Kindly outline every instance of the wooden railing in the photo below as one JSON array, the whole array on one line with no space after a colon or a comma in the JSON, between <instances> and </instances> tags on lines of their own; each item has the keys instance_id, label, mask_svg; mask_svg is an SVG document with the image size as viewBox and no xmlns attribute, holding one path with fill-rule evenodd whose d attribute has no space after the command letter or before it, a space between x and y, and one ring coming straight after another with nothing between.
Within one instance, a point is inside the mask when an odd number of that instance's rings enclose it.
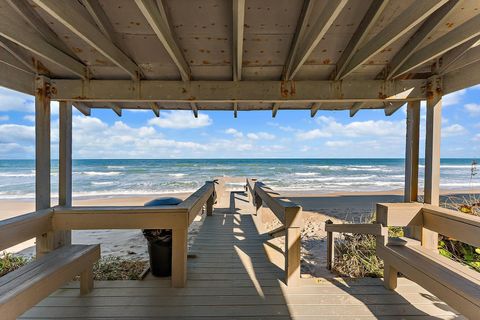
<instances>
[{"instance_id":1,"label":"wooden railing","mask_svg":"<svg viewBox=\"0 0 480 320\"><path fill-rule=\"evenodd\" d=\"M300 278L301 244L302 212L302 207L292 202L271 189L261 182L254 179L247 179L246 184L247 193L255 206L257 215L261 215L262 210L262 206L268 207L283 225L269 234L273 236L285 235L285 247L283 252L285 259L285 281L287 285L298 285Z\"/></svg>"},{"instance_id":2,"label":"wooden railing","mask_svg":"<svg viewBox=\"0 0 480 320\"><path fill-rule=\"evenodd\" d=\"M68 230L113 229L172 229L172 287L185 287L187 266L188 227L206 204L207 215L211 215L215 198L215 191L214 182L208 182L178 205L150 207L138 206L105 206L55 207L30 213L0 221L0 250L5 249L24 241L51 231Z\"/></svg>"}]
</instances>

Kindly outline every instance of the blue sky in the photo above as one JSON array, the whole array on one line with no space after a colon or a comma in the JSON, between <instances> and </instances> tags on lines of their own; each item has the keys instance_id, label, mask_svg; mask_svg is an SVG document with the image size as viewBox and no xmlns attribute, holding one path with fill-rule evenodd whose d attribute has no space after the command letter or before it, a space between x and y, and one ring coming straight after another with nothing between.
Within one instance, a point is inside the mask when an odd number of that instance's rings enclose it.
<instances>
[{"instance_id":1,"label":"blue sky","mask_svg":"<svg viewBox=\"0 0 480 320\"><path fill-rule=\"evenodd\" d=\"M382 110L361 110L351 119L347 111L319 111L314 119L308 110L298 111L279 111L275 119L271 117L271 112L240 112L235 120L232 112L212 112L200 111L199 119L195 119L190 111L161 111L160 118L155 118L151 111L124 111L123 117L119 117L111 110L93 110L91 117L86 117L75 110L73 117L74 136L73 141L73 158L278 158L338 158L375 157L398 158L404 157L405 143L405 106L392 116L386 117ZM465 90L461 90L444 97L441 157L480 158L480 85ZM34 157L34 106L33 97L0 87L0 159L21 159ZM52 103L52 158L58 158L58 103ZM421 157L423 154L425 109L422 105Z\"/></svg>"}]
</instances>

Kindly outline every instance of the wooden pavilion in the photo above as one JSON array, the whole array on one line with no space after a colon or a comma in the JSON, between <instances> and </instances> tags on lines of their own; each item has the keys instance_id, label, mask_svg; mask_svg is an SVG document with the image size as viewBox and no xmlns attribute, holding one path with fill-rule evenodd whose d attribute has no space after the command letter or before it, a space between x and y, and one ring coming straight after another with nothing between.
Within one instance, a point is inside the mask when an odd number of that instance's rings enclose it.
<instances>
[{"instance_id":1,"label":"wooden pavilion","mask_svg":"<svg viewBox=\"0 0 480 320\"><path fill-rule=\"evenodd\" d=\"M427 264L425 256L436 249L437 231L480 247L478 236L480 221L439 208L440 147L442 96L480 83L480 2L476 0L328 0L155 0L0 0L0 85L35 96L36 124L36 212L0 222L0 243L2 249L37 235L37 263L0 282L0 309L7 319L17 317L75 275L81 273L81 290L86 296L66 287L24 315L25 318L154 318L162 315L168 318L204 318L217 317L298 319L391 318L458 318L458 311L470 317L479 311L479 276L455 265L432 264L432 273L428 276L410 265ZM129 207L72 207L72 106L88 117L92 108L110 108L120 117L123 109L150 109L158 118L162 110L191 110L195 117L204 110L231 111L236 118L241 111L272 110L272 117L284 110L309 109L311 118L320 110L349 110L352 117L362 109L383 109L387 117L407 103L405 199L408 204L379 205L377 225L352 229L330 226L330 231L364 231L377 235L382 257L387 261L387 287L395 288L398 270L457 309L453 311L423 289L407 280L401 282L396 294L382 288L374 281L316 283L300 279L300 249L301 207L287 201L264 185L250 180L247 185L256 208L269 207L283 222L286 239L284 270L271 266L259 249L266 234L259 231L254 215L213 207L215 196L224 197L221 184L207 183L179 206L157 208ZM98 283L92 292L91 264L99 257L98 247L70 245L70 229L169 228L174 231L172 286L186 289L165 288L171 283L163 281ZM50 197L50 101L60 101L59 204L53 208ZM411 234L427 253L396 252L385 233L386 225L416 226ZM206 218L205 235L199 238L198 252L206 254L196 262L187 262L187 227L205 204L210 217ZM418 175L420 102L427 101L424 204L418 203ZM279 273L285 276L286 285L278 281Z\"/></svg>"}]
</instances>

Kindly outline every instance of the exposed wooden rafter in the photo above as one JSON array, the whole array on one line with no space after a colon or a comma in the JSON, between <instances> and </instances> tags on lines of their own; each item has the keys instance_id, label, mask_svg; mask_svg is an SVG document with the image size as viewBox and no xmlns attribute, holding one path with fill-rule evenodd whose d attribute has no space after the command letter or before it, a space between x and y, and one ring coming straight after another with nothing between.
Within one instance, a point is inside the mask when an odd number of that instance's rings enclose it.
<instances>
[{"instance_id":1,"label":"exposed wooden rafter","mask_svg":"<svg viewBox=\"0 0 480 320\"><path fill-rule=\"evenodd\" d=\"M341 56L336 65L336 70L332 74L330 78L336 80L338 80L353 56L359 48L362 43L363 42L389 2L389 0L374 0L370 6L349 42L346 48L343 52Z\"/></svg>"},{"instance_id":2,"label":"exposed wooden rafter","mask_svg":"<svg viewBox=\"0 0 480 320\"><path fill-rule=\"evenodd\" d=\"M363 108L366 104L367 103L361 102L355 102L350 109L349 115L351 116L349 117L354 117L359 110Z\"/></svg>"},{"instance_id":3,"label":"exposed wooden rafter","mask_svg":"<svg viewBox=\"0 0 480 320\"><path fill-rule=\"evenodd\" d=\"M132 79L136 80L141 76L141 72L138 66L124 53L88 19L83 14L79 14L79 9L74 6L75 2L48 0L32 0L33 2L67 28L119 67L129 74Z\"/></svg>"},{"instance_id":4,"label":"exposed wooden rafter","mask_svg":"<svg viewBox=\"0 0 480 320\"><path fill-rule=\"evenodd\" d=\"M150 104L151 106L151 108L156 117L159 117L160 115L160 108L158 104L159 103L154 102Z\"/></svg>"},{"instance_id":5,"label":"exposed wooden rafter","mask_svg":"<svg viewBox=\"0 0 480 320\"><path fill-rule=\"evenodd\" d=\"M111 109L120 117L122 116L122 110L121 106L120 106L117 104L108 104L111 105Z\"/></svg>"},{"instance_id":6,"label":"exposed wooden rafter","mask_svg":"<svg viewBox=\"0 0 480 320\"><path fill-rule=\"evenodd\" d=\"M36 73L37 71L34 65L33 65L31 57L29 57L22 52L22 48L17 45L9 40L0 36L0 47L4 48L8 53L20 63L21 63L22 67L21 69L27 72L29 72Z\"/></svg>"},{"instance_id":7,"label":"exposed wooden rafter","mask_svg":"<svg viewBox=\"0 0 480 320\"><path fill-rule=\"evenodd\" d=\"M398 70L393 77L397 77L406 73L440 56L450 50L480 35L480 14L471 19L444 35L414 53Z\"/></svg>"},{"instance_id":8,"label":"exposed wooden rafter","mask_svg":"<svg viewBox=\"0 0 480 320\"><path fill-rule=\"evenodd\" d=\"M233 103L233 106L234 118L237 118L238 116L238 103L234 102L236 103Z\"/></svg>"},{"instance_id":9,"label":"exposed wooden rafter","mask_svg":"<svg viewBox=\"0 0 480 320\"><path fill-rule=\"evenodd\" d=\"M357 69L382 50L394 42L407 33L446 2L446 0L422 0L412 4L381 31L371 39L364 44L354 55L346 67L344 72L340 74L339 79L343 79Z\"/></svg>"},{"instance_id":10,"label":"exposed wooden rafter","mask_svg":"<svg viewBox=\"0 0 480 320\"><path fill-rule=\"evenodd\" d=\"M80 102L76 101L78 102L74 102L73 105L76 109L84 115L86 116L90 116L91 114L91 107L89 106L85 103Z\"/></svg>"},{"instance_id":11,"label":"exposed wooden rafter","mask_svg":"<svg viewBox=\"0 0 480 320\"><path fill-rule=\"evenodd\" d=\"M442 83L443 87L443 93L446 94L476 85L480 84L480 61L470 64L466 65L462 67L447 73L443 77Z\"/></svg>"},{"instance_id":12,"label":"exposed wooden rafter","mask_svg":"<svg viewBox=\"0 0 480 320\"><path fill-rule=\"evenodd\" d=\"M301 34L295 38L291 48L294 54L290 53L291 58L285 67L284 80L292 80L302 66L323 37L334 22L349 0L332 0L327 2L325 7L315 23L310 27L310 31L301 38L300 39ZM304 27L303 27L306 23L306 18L308 18L309 14L303 14L301 18L299 33L303 33ZM307 5L306 13L308 12L309 3Z\"/></svg>"},{"instance_id":13,"label":"exposed wooden rafter","mask_svg":"<svg viewBox=\"0 0 480 320\"><path fill-rule=\"evenodd\" d=\"M198 108L196 104L196 103L191 102L190 105L192 111L195 118L198 118Z\"/></svg>"},{"instance_id":14,"label":"exposed wooden rafter","mask_svg":"<svg viewBox=\"0 0 480 320\"><path fill-rule=\"evenodd\" d=\"M313 103L310 108L311 112L311 116L312 118L315 117L315 116L321 105L321 103Z\"/></svg>"},{"instance_id":15,"label":"exposed wooden rafter","mask_svg":"<svg viewBox=\"0 0 480 320\"><path fill-rule=\"evenodd\" d=\"M450 65L443 71L443 68L441 74L445 74L464 67L475 63L480 61L480 45L471 48L466 52L458 59Z\"/></svg>"},{"instance_id":16,"label":"exposed wooden rafter","mask_svg":"<svg viewBox=\"0 0 480 320\"><path fill-rule=\"evenodd\" d=\"M471 52L470 49L476 50L473 48L480 49L478 45L480 40L480 37L475 37L466 42L443 54L439 60L439 66L435 69L437 69L438 74L443 74L451 70L450 68L455 65L456 62L462 59L462 57L466 56L467 52Z\"/></svg>"},{"instance_id":17,"label":"exposed wooden rafter","mask_svg":"<svg viewBox=\"0 0 480 320\"><path fill-rule=\"evenodd\" d=\"M243 49L244 29L245 7L245 0L233 0L233 81L240 81L242 78Z\"/></svg>"},{"instance_id":18,"label":"exposed wooden rafter","mask_svg":"<svg viewBox=\"0 0 480 320\"><path fill-rule=\"evenodd\" d=\"M23 23L23 19L12 9L4 5L0 13L0 35L36 55L50 62L59 66L83 79L86 79L86 67L79 61L70 56L46 41L37 31L29 25Z\"/></svg>"},{"instance_id":19,"label":"exposed wooden rafter","mask_svg":"<svg viewBox=\"0 0 480 320\"><path fill-rule=\"evenodd\" d=\"M405 104L404 102L384 102L384 112L386 116L391 116Z\"/></svg>"},{"instance_id":20,"label":"exposed wooden rafter","mask_svg":"<svg viewBox=\"0 0 480 320\"><path fill-rule=\"evenodd\" d=\"M382 71L377 78L383 78L390 79L405 62L420 46L432 33L436 28L445 23L448 16L461 2L460 0L450 0L427 18L414 34L391 60L387 69Z\"/></svg>"},{"instance_id":21,"label":"exposed wooden rafter","mask_svg":"<svg viewBox=\"0 0 480 320\"><path fill-rule=\"evenodd\" d=\"M278 103L274 103L272 107L272 118L275 118L279 109L279 105Z\"/></svg>"}]
</instances>

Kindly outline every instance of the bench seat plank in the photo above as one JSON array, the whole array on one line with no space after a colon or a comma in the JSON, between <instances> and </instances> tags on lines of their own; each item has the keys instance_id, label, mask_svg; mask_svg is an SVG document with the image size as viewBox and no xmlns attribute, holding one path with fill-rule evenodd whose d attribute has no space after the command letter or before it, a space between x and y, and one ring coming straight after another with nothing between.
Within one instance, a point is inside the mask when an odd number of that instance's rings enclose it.
<instances>
[{"instance_id":1,"label":"bench seat plank","mask_svg":"<svg viewBox=\"0 0 480 320\"><path fill-rule=\"evenodd\" d=\"M14 319L56 290L62 285L89 268L100 258L100 245L72 245L60 248L49 253L35 261L8 274L0 279L0 312L5 319Z\"/></svg>"},{"instance_id":2,"label":"bench seat plank","mask_svg":"<svg viewBox=\"0 0 480 320\"><path fill-rule=\"evenodd\" d=\"M397 270L436 295L441 299L448 302L451 306L468 317L472 317L479 314L480 306L480 280L475 271L471 270L467 267L463 266L420 246L377 246L377 254L388 264L394 266ZM456 264L453 269L452 264Z\"/></svg>"}]
</instances>

